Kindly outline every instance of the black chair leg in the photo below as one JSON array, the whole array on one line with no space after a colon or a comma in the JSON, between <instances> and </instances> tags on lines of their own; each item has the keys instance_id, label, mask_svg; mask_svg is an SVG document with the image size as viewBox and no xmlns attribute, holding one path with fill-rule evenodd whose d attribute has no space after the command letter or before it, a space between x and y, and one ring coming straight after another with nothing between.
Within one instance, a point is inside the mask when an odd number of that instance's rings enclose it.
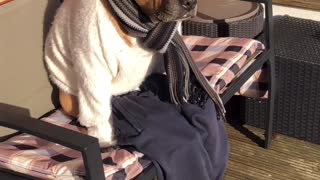
<instances>
[{"instance_id":1,"label":"black chair leg","mask_svg":"<svg viewBox=\"0 0 320 180\"><path fill-rule=\"evenodd\" d=\"M268 61L266 62L269 76L268 79L269 83L268 90L268 111L267 117L265 121L265 141L264 148L268 149L270 148L273 135L273 127L274 107L275 89L275 71L274 56L271 54Z\"/></svg>"}]
</instances>

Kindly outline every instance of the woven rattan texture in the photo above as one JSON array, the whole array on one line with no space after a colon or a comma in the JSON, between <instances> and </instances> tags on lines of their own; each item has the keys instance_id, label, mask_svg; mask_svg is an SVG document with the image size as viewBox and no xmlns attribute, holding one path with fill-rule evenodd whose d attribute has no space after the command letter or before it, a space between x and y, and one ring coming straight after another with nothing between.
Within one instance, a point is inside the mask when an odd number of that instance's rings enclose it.
<instances>
[{"instance_id":1,"label":"woven rattan texture","mask_svg":"<svg viewBox=\"0 0 320 180\"><path fill-rule=\"evenodd\" d=\"M306 61L306 63L311 63L320 64L320 59L319 61L320 53L320 49L319 45L320 37L320 23L316 21L308 20L301 19L288 16L276 16L274 19L275 29L274 27L275 41L275 46L276 56L283 57L287 59L291 59L297 61Z\"/></svg>"},{"instance_id":2,"label":"woven rattan texture","mask_svg":"<svg viewBox=\"0 0 320 180\"><path fill-rule=\"evenodd\" d=\"M262 32L263 28L264 21L263 14L263 8L260 4L259 9L259 10L257 14L247 19L245 19L233 22L213 21L211 23L197 22L193 20L185 21L183 21L182 30L183 34L186 35L195 35L211 37L234 37L249 38L253 38L255 37Z\"/></svg>"},{"instance_id":3,"label":"woven rattan texture","mask_svg":"<svg viewBox=\"0 0 320 180\"><path fill-rule=\"evenodd\" d=\"M287 16L278 16L274 18L275 57L277 94L275 100L274 131L280 133L308 141L320 144L320 56L320 22L308 20L304 20ZM242 109L243 118L247 120L249 124L260 127L264 126L263 122L266 117L266 100L247 98L241 101L242 105L240 105L246 109Z\"/></svg>"}]
</instances>

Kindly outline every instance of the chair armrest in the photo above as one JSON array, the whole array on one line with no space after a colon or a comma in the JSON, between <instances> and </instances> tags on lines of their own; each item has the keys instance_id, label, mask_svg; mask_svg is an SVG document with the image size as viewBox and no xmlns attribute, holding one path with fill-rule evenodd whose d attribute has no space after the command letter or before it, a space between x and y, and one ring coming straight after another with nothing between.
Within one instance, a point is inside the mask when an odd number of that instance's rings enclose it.
<instances>
[{"instance_id":1,"label":"chair armrest","mask_svg":"<svg viewBox=\"0 0 320 180\"><path fill-rule=\"evenodd\" d=\"M232 80L228 86L228 87L220 96L222 100L222 101L225 105L231 98L239 89L254 73L255 72L262 67L263 64L267 62L269 58L272 54L269 53L271 53L270 50L265 50L255 58L256 60L249 64L248 65L246 68L244 65L243 69L244 68L242 73Z\"/></svg>"},{"instance_id":2,"label":"chair armrest","mask_svg":"<svg viewBox=\"0 0 320 180\"><path fill-rule=\"evenodd\" d=\"M86 135L67 129L45 122L38 119L33 118L17 114L9 113L0 109L0 126L2 126L21 131L22 132L36 136L47 140L67 147L81 152L82 154L86 170L86 174L88 179L93 180L105 180L102 161L98 140L96 138Z\"/></svg>"}]
</instances>

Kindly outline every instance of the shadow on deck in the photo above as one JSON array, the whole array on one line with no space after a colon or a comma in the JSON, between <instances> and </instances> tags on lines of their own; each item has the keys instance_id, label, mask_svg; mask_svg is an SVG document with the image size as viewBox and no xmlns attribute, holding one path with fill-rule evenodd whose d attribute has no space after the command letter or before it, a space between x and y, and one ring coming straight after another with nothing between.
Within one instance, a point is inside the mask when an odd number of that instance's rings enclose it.
<instances>
[{"instance_id":1,"label":"shadow on deck","mask_svg":"<svg viewBox=\"0 0 320 180\"><path fill-rule=\"evenodd\" d=\"M279 180L320 180L320 145L310 143L292 138L282 135L277 135L273 141L271 148L267 150L260 147L254 142L231 126L227 124L227 129L230 142L230 157L228 169L226 175L225 180L262 180L266 179ZM245 127L261 137L263 132L262 130L248 126Z\"/></svg>"}]
</instances>

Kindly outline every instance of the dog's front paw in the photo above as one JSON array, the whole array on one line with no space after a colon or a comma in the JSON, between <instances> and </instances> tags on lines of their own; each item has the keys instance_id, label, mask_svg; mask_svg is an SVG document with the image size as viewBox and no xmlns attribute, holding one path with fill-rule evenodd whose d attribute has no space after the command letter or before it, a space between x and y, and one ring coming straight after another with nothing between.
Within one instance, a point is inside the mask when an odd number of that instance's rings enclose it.
<instances>
[{"instance_id":1,"label":"dog's front paw","mask_svg":"<svg viewBox=\"0 0 320 180\"><path fill-rule=\"evenodd\" d=\"M105 125L107 126L96 126L88 128L88 135L98 138L100 146L101 147L107 147L116 145L116 141L113 135L113 131L111 126Z\"/></svg>"}]
</instances>

